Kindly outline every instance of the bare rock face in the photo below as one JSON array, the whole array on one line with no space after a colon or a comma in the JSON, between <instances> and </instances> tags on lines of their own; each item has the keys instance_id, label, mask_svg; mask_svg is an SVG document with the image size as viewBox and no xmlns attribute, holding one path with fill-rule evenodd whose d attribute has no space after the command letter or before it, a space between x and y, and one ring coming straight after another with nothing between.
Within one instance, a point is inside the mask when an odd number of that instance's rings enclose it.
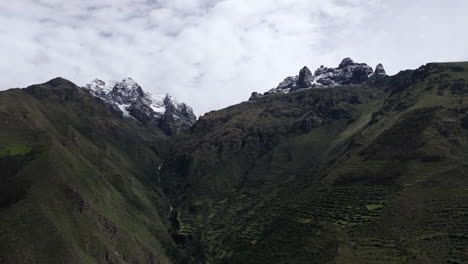
<instances>
[{"instance_id":1,"label":"bare rock face","mask_svg":"<svg viewBox=\"0 0 468 264\"><path fill-rule=\"evenodd\" d=\"M136 119L146 125L155 125L162 129L168 135L176 134L187 130L195 123L196 118L191 107L184 103L179 103L168 94L164 95L153 95L144 91L141 86L130 78L126 78L120 82L116 81L111 81L106 84L104 81L96 79L85 87L93 95L101 99L115 109L122 112L123 117Z\"/></svg>"},{"instance_id":2,"label":"bare rock face","mask_svg":"<svg viewBox=\"0 0 468 264\"><path fill-rule=\"evenodd\" d=\"M375 75L384 76L386 76L386 72L382 64L380 62L376 67L375 71Z\"/></svg>"},{"instance_id":3,"label":"bare rock face","mask_svg":"<svg viewBox=\"0 0 468 264\"><path fill-rule=\"evenodd\" d=\"M299 75L297 82L297 86L302 88L306 88L310 86L312 83L314 79L314 77L309 69L305 66L300 70Z\"/></svg>"},{"instance_id":4,"label":"bare rock face","mask_svg":"<svg viewBox=\"0 0 468 264\"><path fill-rule=\"evenodd\" d=\"M358 67L352 71L352 75L350 81L351 84L360 84L366 82L369 78L370 75L369 72L372 73L372 69L369 67L370 68L365 67ZM370 69L370 72L369 70Z\"/></svg>"},{"instance_id":5,"label":"bare rock face","mask_svg":"<svg viewBox=\"0 0 468 264\"><path fill-rule=\"evenodd\" d=\"M371 67L364 63L357 63L348 57L343 59L337 68L331 68L320 66L313 74L307 67L303 67L297 76L291 76L286 78L275 88L271 89L263 94L259 93L253 93L249 100L254 100L257 98L267 95L279 93L287 93L299 90L313 88L321 88L345 85L357 85L365 83L372 79L380 78L387 75L386 74L382 64L377 65L375 73Z\"/></svg>"},{"instance_id":6,"label":"bare rock face","mask_svg":"<svg viewBox=\"0 0 468 264\"><path fill-rule=\"evenodd\" d=\"M369 76L369 78L368 82L370 83L374 83L382 79L387 76L386 72L382 64L379 63L376 67L375 70L375 72Z\"/></svg>"},{"instance_id":7,"label":"bare rock face","mask_svg":"<svg viewBox=\"0 0 468 264\"><path fill-rule=\"evenodd\" d=\"M343 69L347 67L355 64L353 60L351 58L347 57L348 58L344 58L341 63L340 63L338 67L339 69Z\"/></svg>"}]
</instances>

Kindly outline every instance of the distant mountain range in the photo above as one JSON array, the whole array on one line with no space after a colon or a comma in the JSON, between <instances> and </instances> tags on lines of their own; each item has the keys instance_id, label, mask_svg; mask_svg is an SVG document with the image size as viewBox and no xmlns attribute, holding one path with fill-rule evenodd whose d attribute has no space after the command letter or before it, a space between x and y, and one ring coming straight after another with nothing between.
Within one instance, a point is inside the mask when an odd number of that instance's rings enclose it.
<instances>
[{"instance_id":1,"label":"distant mountain range","mask_svg":"<svg viewBox=\"0 0 468 264\"><path fill-rule=\"evenodd\" d=\"M295 76L286 78L279 86L264 93L254 93L248 101L205 114L197 120L191 108L168 95L152 96L129 77L120 82L95 80L83 88L61 77L22 89L12 89L0 92L0 264L31 263L133 263L288 263L385 264L468 263L468 62L430 63L414 70L406 70L389 77L380 63L375 69L347 58L336 68L319 67L313 74L306 66Z\"/></svg>"}]
</instances>

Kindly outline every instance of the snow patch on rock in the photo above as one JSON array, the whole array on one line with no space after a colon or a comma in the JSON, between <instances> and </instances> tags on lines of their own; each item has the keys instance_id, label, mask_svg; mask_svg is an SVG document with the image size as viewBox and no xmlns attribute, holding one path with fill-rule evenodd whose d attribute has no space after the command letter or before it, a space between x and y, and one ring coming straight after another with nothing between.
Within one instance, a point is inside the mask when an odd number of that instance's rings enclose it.
<instances>
[{"instance_id":1,"label":"snow patch on rock","mask_svg":"<svg viewBox=\"0 0 468 264\"><path fill-rule=\"evenodd\" d=\"M377 65L375 73L371 67L364 63L356 63L350 58L344 58L337 68L327 68L322 65L312 74L310 70L305 66L300 70L299 75L285 78L276 88L273 88L263 94L254 92L250 98L250 100L255 100L256 98L272 94L282 94L304 89L317 88L325 88L343 85L356 85L365 83L371 79L374 80L386 76L384 68L382 64Z\"/></svg>"},{"instance_id":2,"label":"snow patch on rock","mask_svg":"<svg viewBox=\"0 0 468 264\"><path fill-rule=\"evenodd\" d=\"M177 133L188 129L196 121L196 117L193 112L193 109L184 103L179 103L168 94L164 95L154 95L144 91L139 84L135 82L132 78L126 78L121 81L110 81L106 83L102 80L96 79L85 87L92 95L101 99L115 109L121 111L124 118L134 118L147 125L152 123L158 126L164 131L169 134Z\"/></svg>"}]
</instances>

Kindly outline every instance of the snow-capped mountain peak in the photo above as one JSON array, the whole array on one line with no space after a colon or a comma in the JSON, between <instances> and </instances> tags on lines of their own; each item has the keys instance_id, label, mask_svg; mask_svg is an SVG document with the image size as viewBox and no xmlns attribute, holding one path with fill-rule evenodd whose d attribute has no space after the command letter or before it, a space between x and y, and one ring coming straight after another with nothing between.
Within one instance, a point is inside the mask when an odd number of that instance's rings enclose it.
<instances>
[{"instance_id":1,"label":"snow-capped mountain peak","mask_svg":"<svg viewBox=\"0 0 468 264\"><path fill-rule=\"evenodd\" d=\"M132 78L128 77L120 81L110 81L107 83L98 79L93 80L90 84L87 84L85 88L89 90L92 95L101 99L115 109L121 111L124 117L129 117L134 118L147 125L155 125L159 127L168 134L174 134L186 130L196 121L196 117L193 113L192 108L183 103L178 102L168 94L162 95L154 95L144 91L139 84L135 82Z\"/></svg>"},{"instance_id":2,"label":"snow-capped mountain peak","mask_svg":"<svg viewBox=\"0 0 468 264\"><path fill-rule=\"evenodd\" d=\"M322 65L313 73L305 66L300 70L299 75L287 77L276 87L262 94L256 92L252 93L250 100L254 100L259 97L271 94L283 93L287 93L299 90L313 88L322 88L343 85L354 85L361 84L387 75L382 64L378 64L374 73L372 67L371 67L364 63L357 63L348 57L341 61L337 68L327 68Z\"/></svg>"},{"instance_id":3,"label":"snow-capped mountain peak","mask_svg":"<svg viewBox=\"0 0 468 264\"><path fill-rule=\"evenodd\" d=\"M97 94L103 94L108 93L111 89L112 91L113 86L109 84L107 84L103 81L99 79L96 79L91 82L91 83L87 85L87 88L91 91Z\"/></svg>"}]
</instances>

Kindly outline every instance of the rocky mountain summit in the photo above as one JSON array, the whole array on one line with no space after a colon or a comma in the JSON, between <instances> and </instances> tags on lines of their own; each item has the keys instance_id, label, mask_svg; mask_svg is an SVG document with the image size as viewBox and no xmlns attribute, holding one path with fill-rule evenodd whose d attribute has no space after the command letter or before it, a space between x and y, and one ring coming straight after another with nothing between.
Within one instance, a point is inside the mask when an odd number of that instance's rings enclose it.
<instances>
[{"instance_id":1,"label":"rocky mountain summit","mask_svg":"<svg viewBox=\"0 0 468 264\"><path fill-rule=\"evenodd\" d=\"M155 125L159 127L166 133L170 135L184 131L191 127L195 122L196 118L191 107L184 103L179 103L168 94L164 95L153 95L144 91L139 84L130 78L126 78L120 82L116 81L110 81L106 84L103 80L96 79L84 87L89 90L92 95L100 98L114 108L122 112L124 117L134 118L146 125Z\"/></svg>"},{"instance_id":2,"label":"rocky mountain summit","mask_svg":"<svg viewBox=\"0 0 468 264\"><path fill-rule=\"evenodd\" d=\"M382 64L377 64L375 71L371 67L364 63L356 63L350 58L344 58L337 68L329 68L322 65L313 73L305 66L300 70L299 75L288 77L276 87L262 94L256 92L252 93L250 100L254 100L259 97L272 94L283 93L287 93L299 90L313 88L319 88L343 85L353 85L362 84L372 80L386 76L385 70Z\"/></svg>"}]
</instances>

